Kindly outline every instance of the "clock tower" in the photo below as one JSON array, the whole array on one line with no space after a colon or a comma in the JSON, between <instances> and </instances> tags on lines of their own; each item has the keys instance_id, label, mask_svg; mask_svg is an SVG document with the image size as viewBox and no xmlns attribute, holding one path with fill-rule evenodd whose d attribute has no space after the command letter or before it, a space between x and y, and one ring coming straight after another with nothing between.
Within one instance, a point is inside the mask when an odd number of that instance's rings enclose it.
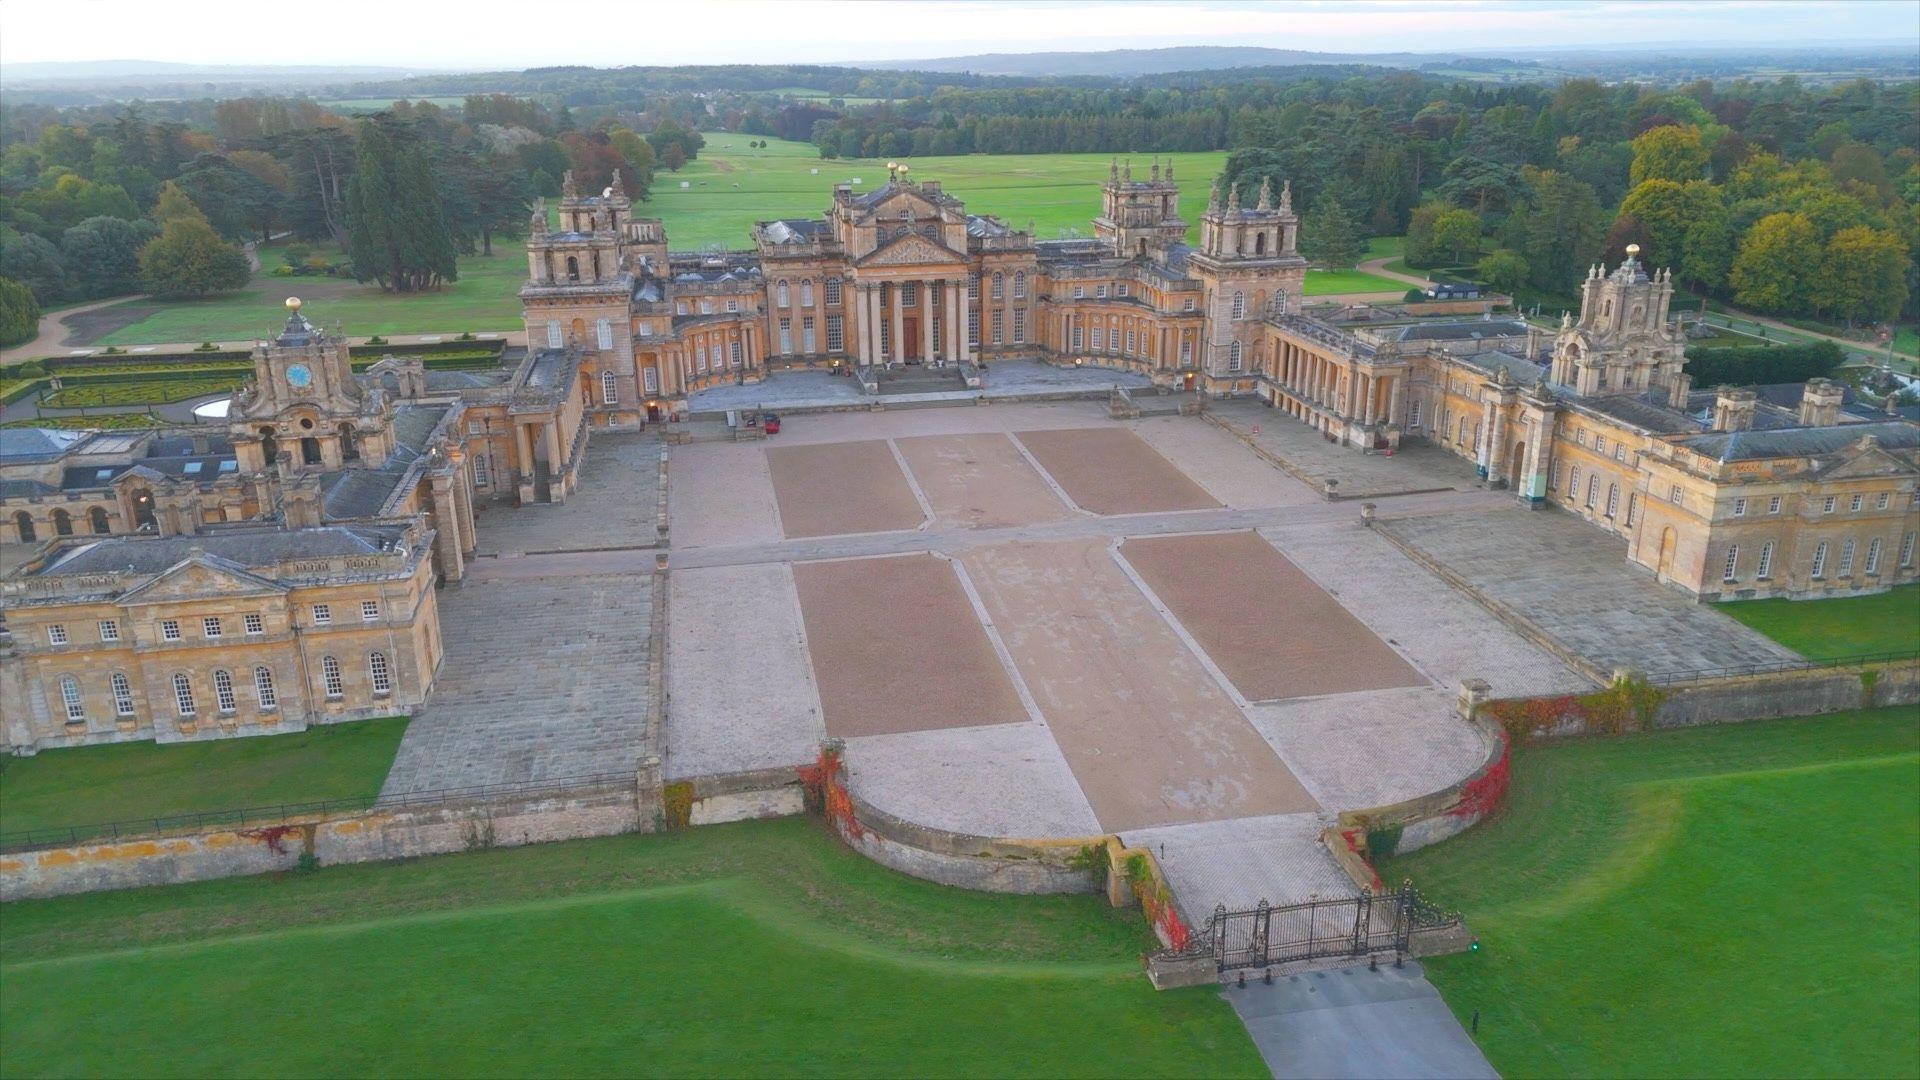
<instances>
[{"instance_id":1,"label":"clock tower","mask_svg":"<svg viewBox=\"0 0 1920 1080\"><path fill-rule=\"evenodd\" d=\"M353 376L347 340L343 335L326 333L305 319L299 298L287 299L288 320L277 338L257 344L252 353L253 379L236 392L229 413L230 430L242 471L254 475L276 468L283 473L336 470L352 466L379 467L389 452L392 405L381 392L363 387Z\"/></svg>"}]
</instances>

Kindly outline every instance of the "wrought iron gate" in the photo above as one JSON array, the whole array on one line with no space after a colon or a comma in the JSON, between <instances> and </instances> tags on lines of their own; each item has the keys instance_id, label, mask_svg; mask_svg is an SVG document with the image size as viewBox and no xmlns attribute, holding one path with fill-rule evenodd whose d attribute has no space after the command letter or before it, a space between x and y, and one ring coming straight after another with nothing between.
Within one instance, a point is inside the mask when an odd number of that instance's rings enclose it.
<instances>
[{"instance_id":1,"label":"wrought iron gate","mask_svg":"<svg viewBox=\"0 0 1920 1080\"><path fill-rule=\"evenodd\" d=\"M1459 917L1431 906L1409 886L1393 892L1275 906L1262 902L1252 909L1229 911L1222 904L1195 935L1184 954L1209 951L1221 971L1265 967L1313 959L1360 958L1383 953L1406 955L1413 932L1458 925Z\"/></svg>"}]
</instances>

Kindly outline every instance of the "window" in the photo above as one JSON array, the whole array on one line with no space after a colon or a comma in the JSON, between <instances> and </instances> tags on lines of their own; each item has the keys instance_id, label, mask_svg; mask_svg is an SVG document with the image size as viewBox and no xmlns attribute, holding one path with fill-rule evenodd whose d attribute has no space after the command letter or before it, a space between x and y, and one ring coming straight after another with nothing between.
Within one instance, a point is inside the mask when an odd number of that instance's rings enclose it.
<instances>
[{"instance_id":1,"label":"window","mask_svg":"<svg viewBox=\"0 0 1920 1080\"><path fill-rule=\"evenodd\" d=\"M488 459L484 453L475 456L473 460L474 478L474 486L483 488L490 486L490 468Z\"/></svg>"},{"instance_id":2,"label":"window","mask_svg":"<svg viewBox=\"0 0 1920 1080\"><path fill-rule=\"evenodd\" d=\"M1072 328L1071 335L1071 347L1073 351L1081 351L1083 348L1083 327L1076 325Z\"/></svg>"},{"instance_id":3,"label":"window","mask_svg":"<svg viewBox=\"0 0 1920 1080\"><path fill-rule=\"evenodd\" d=\"M84 723L86 718L83 698L76 678L69 675L60 677L61 695L68 723Z\"/></svg>"},{"instance_id":4,"label":"window","mask_svg":"<svg viewBox=\"0 0 1920 1080\"><path fill-rule=\"evenodd\" d=\"M562 348L563 343L561 324L555 320L549 320L546 325L547 347L554 349Z\"/></svg>"},{"instance_id":5,"label":"window","mask_svg":"<svg viewBox=\"0 0 1920 1080\"><path fill-rule=\"evenodd\" d=\"M1779 513L1782 506L1782 497L1778 495L1774 495L1769 498L1767 513L1771 515Z\"/></svg>"},{"instance_id":6,"label":"window","mask_svg":"<svg viewBox=\"0 0 1920 1080\"><path fill-rule=\"evenodd\" d=\"M1878 510L1885 510L1889 508L1890 500L1890 493L1882 491L1877 497L1875 507Z\"/></svg>"},{"instance_id":7,"label":"window","mask_svg":"<svg viewBox=\"0 0 1920 1080\"><path fill-rule=\"evenodd\" d=\"M486 428L482 419L469 419L467 423L467 432L470 434L482 434Z\"/></svg>"},{"instance_id":8,"label":"window","mask_svg":"<svg viewBox=\"0 0 1920 1080\"><path fill-rule=\"evenodd\" d=\"M618 400L616 375L611 371L605 371L600 374L602 405L615 405Z\"/></svg>"},{"instance_id":9,"label":"window","mask_svg":"<svg viewBox=\"0 0 1920 1080\"><path fill-rule=\"evenodd\" d=\"M810 279L802 281L800 291L802 307L810 307L814 306L814 294L813 285Z\"/></svg>"},{"instance_id":10,"label":"window","mask_svg":"<svg viewBox=\"0 0 1920 1080\"><path fill-rule=\"evenodd\" d=\"M995 272L992 278L991 287L991 298L995 300L1004 298L1004 275L1000 272Z\"/></svg>"},{"instance_id":11,"label":"window","mask_svg":"<svg viewBox=\"0 0 1920 1080\"><path fill-rule=\"evenodd\" d=\"M1671 487L1669 498L1670 503L1677 505L1683 504L1683 493L1682 488L1676 484Z\"/></svg>"},{"instance_id":12,"label":"window","mask_svg":"<svg viewBox=\"0 0 1920 1080\"><path fill-rule=\"evenodd\" d=\"M638 334L642 337L651 337L653 333L653 328L651 323L644 320L638 323Z\"/></svg>"},{"instance_id":13,"label":"window","mask_svg":"<svg viewBox=\"0 0 1920 1080\"><path fill-rule=\"evenodd\" d=\"M844 351L844 339L843 316L839 314L828 314L826 323L827 352L835 353Z\"/></svg>"},{"instance_id":14,"label":"window","mask_svg":"<svg viewBox=\"0 0 1920 1080\"><path fill-rule=\"evenodd\" d=\"M1125 298L1130 296L1130 285L1124 283L1117 283L1115 287L1115 292L1117 296Z\"/></svg>"},{"instance_id":15,"label":"window","mask_svg":"<svg viewBox=\"0 0 1920 1080\"><path fill-rule=\"evenodd\" d=\"M1569 477L1567 491L1567 498L1571 500L1577 497L1580 477L1580 466L1571 464L1569 471ZM1466 419L1462 418L1461 427L1464 434Z\"/></svg>"},{"instance_id":16,"label":"window","mask_svg":"<svg viewBox=\"0 0 1920 1080\"><path fill-rule=\"evenodd\" d=\"M215 670L212 674L213 683L216 693L216 703L218 711L222 713L234 713L237 705L233 682L230 673L225 670Z\"/></svg>"},{"instance_id":17,"label":"window","mask_svg":"<svg viewBox=\"0 0 1920 1080\"><path fill-rule=\"evenodd\" d=\"M52 624L47 627L48 640L50 645L66 645L69 640L67 631L65 626L61 624Z\"/></svg>"},{"instance_id":18,"label":"window","mask_svg":"<svg viewBox=\"0 0 1920 1080\"><path fill-rule=\"evenodd\" d=\"M724 310L729 313L738 313L740 309L738 298L729 298L725 301Z\"/></svg>"},{"instance_id":19,"label":"window","mask_svg":"<svg viewBox=\"0 0 1920 1080\"><path fill-rule=\"evenodd\" d=\"M793 353L792 323L790 318L781 318L778 325L779 332L780 352L784 355Z\"/></svg>"},{"instance_id":20,"label":"window","mask_svg":"<svg viewBox=\"0 0 1920 1080\"><path fill-rule=\"evenodd\" d=\"M732 367L737 368L743 366L743 347L741 341L729 341L729 359ZM808 330L809 339L812 331ZM809 324L812 319L808 319Z\"/></svg>"},{"instance_id":21,"label":"window","mask_svg":"<svg viewBox=\"0 0 1920 1080\"><path fill-rule=\"evenodd\" d=\"M613 346L613 333L610 319L602 318L596 322L596 336L599 350L611 350Z\"/></svg>"},{"instance_id":22,"label":"window","mask_svg":"<svg viewBox=\"0 0 1920 1080\"><path fill-rule=\"evenodd\" d=\"M1583 428L1576 431L1576 441L1578 445L1583 447L1587 445L1587 434Z\"/></svg>"},{"instance_id":23,"label":"window","mask_svg":"<svg viewBox=\"0 0 1920 1080\"><path fill-rule=\"evenodd\" d=\"M1619 488L1617 484L1609 484L1608 494L1605 511L1605 516L1610 519L1614 517L1617 509Z\"/></svg>"},{"instance_id":24,"label":"window","mask_svg":"<svg viewBox=\"0 0 1920 1080\"><path fill-rule=\"evenodd\" d=\"M1916 541L1916 533L1910 532L1905 535L1902 545L1899 564L1903 568L1913 565Z\"/></svg>"},{"instance_id":25,"label":"window","mask_svg":"<svg viewBox=\"0 0 1920 1080\"><path fill-rule=\"evenodd\" d=\"M788 282L785 280L781 280L777 283L776 290L776 306L782 307L786 307L790 306L790 295Z\"/></svg>"},{"instance_id":26,"label":"window","mask_svg":"<svg viewBox=\"0 0 1920 1080\"><path fill-rule=\"evenodd\" d=\"M1410 402L1409 415L1409 427L1417 429L1421 426L1422 400L1415 398Z\"/></svg>"},{"instance_id":27,"label":"window","mask_svg":"<svg viewBox=\"0 0 1920 1080\"><path fill-rule=\"evenodd\" d=\"M1242 343L1235 340L1229 347L1228 370L1231 374L1241 372L1243 364Z\"/></svg>"},{"instance_id":28,"label":"window","mask_svg":"<svg viewBox=\"0 0 1920 1080\"><path fill-rule=\"evenodd\" d=\"M1625 458L1625 446L1621 443L1615 443L1613 455L1615 460L1624 462Z\"/></svg>"},{"instance_id":29,"label":"window","mask_svg":"<svg viewBox=\"0 0 1920 1080\"><path fill-rule=\"evenodd\" d=\"M1024 271L1017 271L1014 276L1013 281L1013 297L1016 299L1022 299L1026 297L1026 277Z\"/></svg>"},{"instance_id":30,"label":"window","mask_svg":"<svg viewBox=\"0 0 1920 1080\"><path fill-rule=\"evenodd\" d=\"M318 603L311 606L312 621L317 625L329 625L331 621L330 604Z\"/></svg>"},{"instance_id":31,"label":"window","mask_svg":"<svg viewBox=\"0 0 1920 1080\"><path fill-rule=\"evenodd\" d=\"M992 344L997 345L1003 344L1004 336L1004 311L996 308L992 313Z\"/></svg>"},{"instance_id":32,"label":"window","mask_svg":"<svg viewBox=\"0 0 1920 1080\"><path fill-rule=\"evenodd\" d=\"M842 281L836 277L825 280L824 287L824 300L827 306L839 306L842 301Z\"/></svg>"},{"instance_id":33,"label":"window","mask_svg":"<svg viewBox=\"0 0 1920 1080\"><path fill-rule=\"evenodd\" d=\"M1864 502L1864 495L1856 493L1851 498L1849 508L1850 512L1858 512L1863 508Z\"/></svg>"},{"instance_id":34,"label":"window","mask_svg":"<svg viewBox=\"0 0 1920 1080\"><path fill-rule=\"evenodd\" d=\"M658 373L655 367L649 366L643 369L645 392L650 395L658 393Z\"/></svg>"},{"instance_id":35,"label":"window","mask_svg":"<svg viewBox=\"0 0 1920 1080\"><path fill-rule=\"evenodd\" d=\"M185 673L175 673L171 680L179 716L192 717L196 711L193 693L190 681Z\"/></svg>"},{"instance_id":36,"label":"window","mask_svg":"<svg viewBox=\"0 0 1920 1080\"><path fill-rule=\"evenodd\" d=\"M272 710L277 708L277 698L271 669L261 665L254 670L254 678L256 695L261 710Z\"/></svg>"},{"instance_id":37,"label":"window","mask_svg":"<svg viewBox=\"0 0 1920 1080\"><path fill-rule=\"evenodd\" d=\"M722 367L722 347L718 342L710 346L710 356L712 369L718 372Z\"/></svg>"},{"instance_id":38,"label":"window","mask_svg":"<svg viewBox=\"0 0 1920 1080\"><path fill-rule=\"evenodd\" d=\"M1833 496L1828 496L1822 502L1822 513L1832 513L1836 510L1837 504L1837 497Z\"/></svg>"},{"instance_id":39,"label":"window","mask_svg":"<svg viewBox=\"0 0 1920 1080\"><path fill-rule=\"evenodd\" d=\"M374 693L381 695L390 693L392 688L390 670L387 657L383 652L376 651L369 654L369 675Z\"/></svg>"},{"instance_id":40,"label":"window","mask_svg":"<svg viewBox=\"0 0 1920 1080\"><path fill-rule=\"evenodd\" d=\"M130 681L123 673L115 672L110 677L110 685L115 705L116 717L129 717L135 715L134 700Z\"/></svg>"},{"instance_id":41,"label":"window","mask_svg":"<svg viewBox=\"0 0 1920 1080\"><path fill-rule=\"evenodd\" d=\"M1236 320L1244 318L1246 306L1244 292L1236 291L1233 295L1231 305L1231 317Z\"/></svg>"},{"instance_id":42,"label":"window","mask_svg":"<svg viewBox=\"0 0 1920 1080\"><path fill-rule=\"evenodd\" d=\"M99 624L99 637L102 642L117 642L120 638L117 620L102 620Z\"/></svg>"},{"instance_id":43,"label":"window","mask_svg":"<svg viewBox=\"0 0 1920 1080\"><path fill-rule=\"evenodd\" d=\"M1091 350L1097 352L1104 350L1104 328L1098 326L1091 329Z\"/></svg>"},{"instance_id":44,"label":"window","mask_svg":"<svg viewBox=\"0 0 1920 1080\"><path fill-rule=\"evenodd\" d=\"M967 291L967 295L970 300L978 300L980 294L979 290L980 282L980 278L978 274L972 274L968 276Z\"/></svg>"},{"instance_id":45,"label":"window","mask_svg":"<svg viewBox=\"0 0 1920 1080\"><path fill-rule=\"evenodd\" d=\"M1085 289L1083 285L1075 285L1073 288L1073 299L1085 299Z\"/></svg>"},{"instance_id":46,"label":"window","mask_svg":"<svg viewBox=\"0 0 1920 1080\"><path fill-rule=\"evenodd\" d=\"M815 321L814 317L809 316L802 319L802 351L808 355L817 352Z\"/></svg>"},{"instance_id":47,"label":"window","mask_svg":"<svg viewBox=\"0 0 1920 1080\"><path fill-rule=\"evenodd\" d=\"M322 656L321 663L325 696L331 699L338 699L343 696L344 688L341 668L335 656Z\"/></svg>"},{"instance_id":48,"label":"window","mask_svg":"<svg viewBox=\"0 0 1920 1080\"><path fill-rule=\"evenodd\" d=\"M1828 554L1829 546L1828 542L1820 541L1817 546L1814 554L1811 575L1815 580L1823 577Z\"/></svg>"},{"instance_id":49,"label":"window","mask_svg":"<svg viewBox=\"0 0 1920 1080\"><path fill-rule=\"evenodd\" d=\"M1732 515L1738 517L1745 516L1747 505L1747 499L1743 497L1734 499Z\"/></svg>"},{"instance_id":50,"label":"window","mask_svg":"<svg viewBox=\"0 0 1920 1080\"><path fill-rule=\"evenodd\" d=\"M1607 444L1605 436L1597 434L1595 435L1594 449L1598 453L1605 454Z\"/></svg>"},{"instance_id":51,"label":"window","mask_svg":"<svg viewBox=\"0 0 1920 1080\"><path fill-rule=\"evenodd\" d=\"M1182 365L1191 365L1193 357L1193 342L1188 338L1183 337L1180 347L1180 361Z\"/></svg>"},{"instance_id":52,"label":"window","mask_svg":"<svg viewBox=\"0 0 1920 1080\"><path fill-rule=\"evenodd\" d=\"M162 619L160 625L162 638L166 641L179 641L182 637L179 621L172 619Z\"/></svg>"},{"instance_id":53,"label":"window","mask_svg":"<svg viewBox=\"0 0 1920 1080\"><path fill-rule=\"evenodd\" d=\"M1774 541L1767 541L1762 547L1759 558L1756 576L1758 580L1767 580L1770 576L1771 564L1775 548Z\"/></svg>"},{"instance_id":54,"label":"window","mask_svg":"<svg viewBox=\"0 0 1920 1080\"><path fill-rule=\"evenodd\" d=\"M1722 581L1730 583L1737 581L1737 567L1739 551L1738 544L1729 546L1725 563L1723 569Z\"/></svg>"},{"instance_id":55,"label":"window","mask_svg":"<svg viewBox=\"0 0 1920 1080\"><path fill-rule=\"evenodd\" d=\"M1594 473L1589 476L1586 492L1585 503L1586 508L1591 509L1595 507L1597 503L1599 473Z\"/></svg>"},{"instance_id":56,"label":"window","mask_svg":"<svg viewBox=\"0 0 1920 1080\"><path fill-rule=\"evenodd\" d=\"M1188 312L1192 312L1196 310L1196 299L1190 296L1184 299L1183 306L1183 311Z\"/></svg>"},{"instance_id":57,"label":"window","mask_svg":"<svg viewBox=\"0 0 1920 1080\"><path fill-rule=\"evenodd\" d=\"M1134 354L1136 350L1136 332L1131 328L1126 331L1125 342L1125 352L1130 355Z\"/></svg>"},{"instance_id":58,"label":"window","mask_svg":"<svg viewBox=\"0 0 1920 1080\"><path fill-rule=\"evenodd\" d=\"M980 342L981 312L977 309L968 311L967 337L969 345L977 347Z\"/></svg>"},{"instance_id":59,"label":"window","mask_svg":"<svg viewBox=\"0 0 1920 1080\"><path fill-rule=\"evenodd\" d=\"M1459 422L1455 442L1459 445L1466 445L1468 438L1468 418L1463 416ZM1573 483L1577 488L1578 469L1576 465L1573 470Z\"/></svg>"},{"instance_id":60,"label":"window","mask_svg":"<svg viewBox=\"0 0 1920 1080\"><path fill-rule=\"evenodd\" d=\"M906 282L901 284L900 289L902 307L907 308L917 307L920 291L918 282ZM997 281L995 295L998 295Z\"/></svg>"},{"instance_id":61,"label":"window","mask_svg":"<svg viewBox=\"0 0 1920 1080\"><path fill-rule=\"evenodd\" d=\"M1870 576L1877 574L1881 550L1882 541L1878 536L1870 540L1865 562L1864 573Z\"/></svg>"},{"instance_id":62,"label":"window","mask_svg":"<svg viewBox=\"0 0 1920 1080\"><path fill-rule=\"evenodd\" d=\"M1626 526L1630 528L1634 525L1637 514L1637 493L1629 495L1629 502L1625 522Z\"/></svg>"},{"instance_id":63,"label":"window","mask_svg":"<svg viewBox=\"0 0 1920 1080\"><path fill-rule=\"evenodd\" d=\"M1109 292L1109 288L1107 284L1102 283L1097 286L1095 294L1097 299L1104 299L1108 297Z\"/></svg>"},{"instance_id":64,"label":"window","mask_svg":"<svg viewBox=\"0 0 1920 1080\"><path fill-rule=\"evenodd\" d=\"M378 600L363 600L361 604L362 617L364 621L377 621L380 617L380 604Z\"/></svg>"},{"instance_id":65,"label":"window","mask_svg":"<svg viewBox=\"0 0 1920 1080\"><path fill-rule=\"evenodd\" d=\"M205 638L216 639L223 636L223 627L219 617L209 616L203 618L203 631Z\"/></svg>"},{"instance_id":66,"label":"window","mask_svg":"<svg viewBox=\"0 0 1920 1080\"><path fill-rule=\"evenodd\" d=\"M1842 578L1851 576L1856 548L1856 539L1849 537L1843 543L1841 557L1837 575Z\"/></svg>"},{"instance_id":67,"label":"window","mask_svg":"<svg viewBox=\"0 0 1920 1080\"><path fill-rule=\"evenodd\" d=\"M1024 308L1017 308L1013 310L1013 318L1012 339L1014 343L1018 344L1026 342L1026 325L1025 318L1026 312Z\"/></svg>"}]
</instances>

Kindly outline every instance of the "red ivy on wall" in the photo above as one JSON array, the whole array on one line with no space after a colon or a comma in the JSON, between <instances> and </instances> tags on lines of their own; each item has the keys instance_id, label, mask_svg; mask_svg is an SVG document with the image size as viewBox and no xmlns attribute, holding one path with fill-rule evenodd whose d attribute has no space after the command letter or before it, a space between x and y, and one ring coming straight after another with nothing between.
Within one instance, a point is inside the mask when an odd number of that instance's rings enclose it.
<instances>
[{"instance_id":1,"label":"red ivy on wall","mask_svg":"<svg viewBox=\"0 0 1920 1080\"><path fill-rule=\"evenodd\" d=\"M864 836L864 830L857 819L846 784L844 769L839 750L822 747L815 764L798 769L808 807L823 814L849 841Z\"/></svg>"},{"instance_id":2,"label":"red ivy on wall","mask_svg":"<svg viewBox=\"0 0 1920 1080\"><path fill-rule=\"evenodd\" d=\"M1499 734L1501 750L1498 760L1481 774L1466 783L1462 788L1458 802L1448 813L1452 817L1485 816L1496 808L1508 790L1510 781L1511 739L1503 729Z\"/></svg>"},{"instance_id":3,"label":"red ivy on wall","mask_svg":"<svg viewBox=\"0 0 1920 1080\"><path fill-rule=\"evenodd\" d=\"M246 838L264 841L273 854L286 854L287 850L284 843L287 837L301 832L301 827L293 825L279 825L263 828L239 831L238 835Z\"/></svg>"}]
</instances>

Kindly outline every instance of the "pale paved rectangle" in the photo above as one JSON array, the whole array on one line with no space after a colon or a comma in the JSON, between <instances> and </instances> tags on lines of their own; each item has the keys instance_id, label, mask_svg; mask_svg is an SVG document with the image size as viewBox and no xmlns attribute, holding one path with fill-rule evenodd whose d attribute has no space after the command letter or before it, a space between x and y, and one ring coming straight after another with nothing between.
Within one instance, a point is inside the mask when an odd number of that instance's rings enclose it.
<instances>
[{"instance_id":1,"label":"pale paved rectangle","mask_svg":"<svg viewBox=\"0 0 1920 1080\"><path fill-rule=\"evenodd\" d=\"M1128 539L1121 553L1248 701L1264 701L1417 685L1426 681L1403 659L1256 532L1239 532Z\"/></svg>"},{"instance_id":2,"label":"pale paved rectangle","mask_svg":"<svg viewBox=\"0 0 1920 1080\"><path fill-rule=\"evenodd\" d=\"M769 564L677 570L669 574L668 638L666 660L665 774L674 779L793 765L813 760L824 737L819 700L812 681L793 582L786 564Z\"/></svg>"},{"instance_id":3,"label":"pale paved rectangle","mask_svg":"<svg viewBox=\"0 0 1920 1080\"><path fill-rule=\"evenodd\" d=\"M1114 560L1106 539L1021 543L971 550L962 560L995 625L1103 827L1115 829L1313 810L1317 805Z\"/></svg>"},{"instance_id":4,"label":"pale paved rectangle","mask_svg":"<svg viewBox=\"0 0 1920 1080\"><path fill-rule=\"evenodd\" d=\"M795 564L793 571L828 734L839 738L1025 721L1028 716L951 564L931 554Z\"/></svg>"},{"instance_id":5,"label":"pale paved rectangle","mask_svg":"<svg viewBox=\"0 0 1920 1080\"><path fill-rule=\"evenodd\" d=\"M1162 416L1132 422L1129 429L1218 500L1233 509L1307 505L1323 502L1322 495L1259 455L1233 434L1195 416Z\"/></svg>"},{"instance_id":6,"label":"pale paved rectangle","mask_svg":"<svg viewBox=\"0 0 1920 1080\"><path fill-rule=\"evenodd\" d=\"M1045 724L1030 721L1025 723L869 736L848 740L845 757L852 791L867 804L916 824L977 836L1015 838L1096 836L1103 830Z\"/></svg>"},{"instance_id":7,"label":"pale paved rectangle","mask_svg":"<svg viewBox=\"0 0 1920 1080\"><path fill-rule=\"evenodd\" d=\"M1079 507L1101 515L1145 513L1217 508L1222 504L1129 429L1118 427L1029 431L1018 432L1017 438Z\"/></svg>"},{"instance_id":8,"label":"pale paved rectangle","mask_svg":"<svg viewBox=\"0 0 1920 1080\"><path fill-rule=\"evenodd\" d=\"M657 530L661 440L652 430L644 432L596 432L591 436L576 489L563 504L538 504L516 507L483 504L476 521L476 552L482 555L658 546L661 540Z\"/></svg>"},{"instance_id":9,"label":"pale paved rectangle","mask_svg":"<svg viewBox=\"0 0 1920 1080\"><path fill-rule=\"evenodd\" d=\"M776 447L765 450L776 494L782 529L788 539L794 538L914 529L926 519L889 445L881 440Z\"/></svg>"},{"instance_id":10,"label":"pale paved rectangle","mask_svg":"<svg viewBox=\"0 0 1920 1080\"><path fill-rule=\"evenodd\" d=\"M909 437L895 441L940 524L973 527L998 527L1060 520L1072 514L1005 433Z\"/></svg>"},{"instance_id":11,"label":"pale paved rectangle","mask_svg":"<svg viewBox=\"0 0 1920 1080\"><path fill-rule=\"evenodd\" d=\"M670 545L677 549L776 542L782 539L778 508L766 453L762 445L726 442L685 444L672 447L669 453L669 501Z\"/></svg>"}]
</instances>

